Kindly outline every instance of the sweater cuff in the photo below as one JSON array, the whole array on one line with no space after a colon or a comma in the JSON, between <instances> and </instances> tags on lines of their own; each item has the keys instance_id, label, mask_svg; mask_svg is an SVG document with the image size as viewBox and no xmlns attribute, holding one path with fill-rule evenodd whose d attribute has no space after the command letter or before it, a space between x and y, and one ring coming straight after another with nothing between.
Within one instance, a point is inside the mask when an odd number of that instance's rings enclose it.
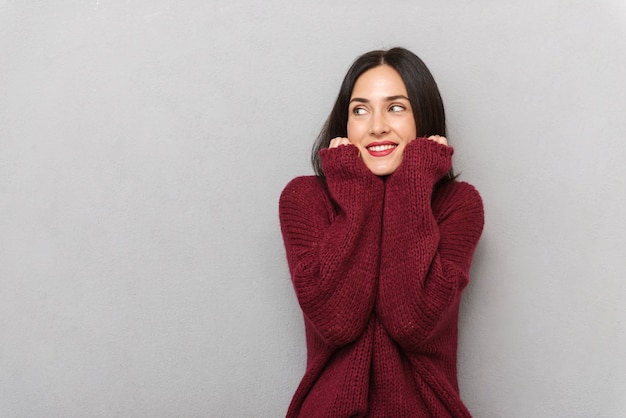
<instances>
[{"instance_id":1,"label":"sweater cuff","mask_svg":"<svg viewBox=\"0 0 626 418\"><path fill-rule=\"evenodd\" d=\"M440 144L435 141L425 138L417 138L406 146L401 164L394 174L392 174L389 180L405 178L409 177L414 179L418 178L422 181L430 181L432 185L442 178L450 169L452 165L452 157L454 150L452 147Z\"/></svg>"},{"instance_id":2,"label":"sweater cuff","mask_svg":"<svg viewBox=\"0 0 626 418\"><path fill-rule=\"evenodd\" d=\"M327 178L329 177L343 179L349 179L358 177L363 175L363 169L367 169L362 162L359 157L358 149L352 145L340 145L339 147L333 148L325 148L319 151L319 154L324 174Z\"/></svg>"},{"instance_id":3,"label":"sweater cuff","mask_svg":"<svg viewBox=\"0 0 626 418\"><path fill-rule=\"evenodd\" d=\"M356 195L367 200L374 199L378 197L382 198L382 194L384 189L384 182L382 178L372 173L360 159L358 149L352 145L342 145L338 147L330 149L328 148L320 150L319 154L327 184L332 196L337 200L344 201L347 197L349 201L355 199Z\"/></svg>"}]
</instances>

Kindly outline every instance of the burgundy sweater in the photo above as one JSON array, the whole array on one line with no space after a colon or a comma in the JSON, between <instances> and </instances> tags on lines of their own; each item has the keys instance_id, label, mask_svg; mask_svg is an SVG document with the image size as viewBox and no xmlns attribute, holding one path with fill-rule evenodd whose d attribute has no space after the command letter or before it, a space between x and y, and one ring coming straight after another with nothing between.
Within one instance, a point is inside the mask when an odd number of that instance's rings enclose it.
<instances>
[{"instance_id":1,"label":"burgundy sweater","mask_svg":"<svg viewBox=\"0 0 626 418\"><path fill-rule=\"evenodd\" d=\"M326 182L312 176L296 178L287 185L280 198L279 211L288 264L296 294L304 315L307 349L306 372L292 400L286 417L469 417L470 413L460 399L456 365L458 312L462 290L467 285L472 256L483 228L483 206L478 192L468 183L451 181L434 186L450 168L453 149L421 137L406 147L402 163L395 173L385 178L373 175L359 159L357 149L350 145L320 151Z\"/></svg>"}]
</instances>

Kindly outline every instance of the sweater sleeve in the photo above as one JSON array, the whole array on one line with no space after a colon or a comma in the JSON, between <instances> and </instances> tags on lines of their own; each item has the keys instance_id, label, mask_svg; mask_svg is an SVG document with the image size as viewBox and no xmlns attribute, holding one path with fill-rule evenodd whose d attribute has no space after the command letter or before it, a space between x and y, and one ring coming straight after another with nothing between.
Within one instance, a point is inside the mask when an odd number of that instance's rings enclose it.
<instances>
[{"instance_id":1,"label":"sweater sleeve","mask_svg":"<svg viewBox=\"0 0 626 418\"><path fill-rule=\"evenodd\" d=\"M350 145L330 150L321 150L320 155L326 178L327 188L315 177L302 177L292 180L280 195L279 214L288 263L297 298L305 316L313 325L320 337L329 345L342 346L355 340L363 333L373 309L377 283L384 184L382 179L372 174L359 159L357 149Z\"/></svg>"},{"instance_id":2,"label":"sweater sleeve","mask_svg":"<svg viewBox=\"0 0 626 418\"><path fill-rule=\"evenodd\" d=\"M377 311L388 333L407 350L417 349L437 334L437 330L449 324L450 314L458 305L462 290L468 282L472 256L482 231L484 214L481 198L473 187L465 183L455 183L442 186L443 191L437 202L433 202L433 187L450 168L453 149L426 139L417 139L407 146L401 166L388 179L386 184L382 239L381 268ZM438 205L436 218L432 208Z\"/></svg>"}]
</instances>

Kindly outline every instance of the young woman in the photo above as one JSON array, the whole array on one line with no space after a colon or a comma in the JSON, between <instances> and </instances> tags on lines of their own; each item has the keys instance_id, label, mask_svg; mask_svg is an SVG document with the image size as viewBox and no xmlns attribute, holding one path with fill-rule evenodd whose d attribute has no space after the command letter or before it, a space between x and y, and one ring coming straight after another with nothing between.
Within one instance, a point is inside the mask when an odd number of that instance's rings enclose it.
<instances>
[{"instance_id":1,"label":"young woman","mask_svg":"<svg viewBox=\"0 0 626 418\"><path fill-rule=\"evenodd\" d=\"M470 417L459 395L456 360L458 311L462 291L467 284L471 260L483 227L483 208L480 196L470 184L456 181L451 169L452 148L447 144L443 104L436 83L426 66L414 53L402 48L365 53L354 62L345 77L333 109L314 146L312 160L317 176L298 177L288 184L281 195L279 206L281 226L291 278L304 315L307 347L307 370L292 400L287 417Z\"/></svg>"}]
</instances>

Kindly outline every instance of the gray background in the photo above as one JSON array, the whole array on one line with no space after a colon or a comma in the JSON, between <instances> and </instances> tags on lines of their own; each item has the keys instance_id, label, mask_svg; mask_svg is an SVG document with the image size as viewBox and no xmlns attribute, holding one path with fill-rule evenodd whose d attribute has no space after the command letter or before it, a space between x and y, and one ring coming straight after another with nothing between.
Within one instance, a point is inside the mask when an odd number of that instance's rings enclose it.
<instances>
[{"instance_id":1,"label":"gray background","mask_svg":"<svg viewBox=\"0 0 626 418\"><path fill-rule=\"evenodd\" d=\"M333 102L346 69L356 56L370 49L402 45L418 53L431 68L445 97L457 171L483 193L487 223L472 268L472 283L464 295L460 336L459 373L462 395L475 417L626 417L626 233L626 143L626 4L622 1L317 1L313 2L251 1L0 1L0 417L282 417L304 370L305 352L301 315L291 287L277 219L277 199L284 185L294 176L310 173L309 149Z\"/></svg>"}]
</instances>

